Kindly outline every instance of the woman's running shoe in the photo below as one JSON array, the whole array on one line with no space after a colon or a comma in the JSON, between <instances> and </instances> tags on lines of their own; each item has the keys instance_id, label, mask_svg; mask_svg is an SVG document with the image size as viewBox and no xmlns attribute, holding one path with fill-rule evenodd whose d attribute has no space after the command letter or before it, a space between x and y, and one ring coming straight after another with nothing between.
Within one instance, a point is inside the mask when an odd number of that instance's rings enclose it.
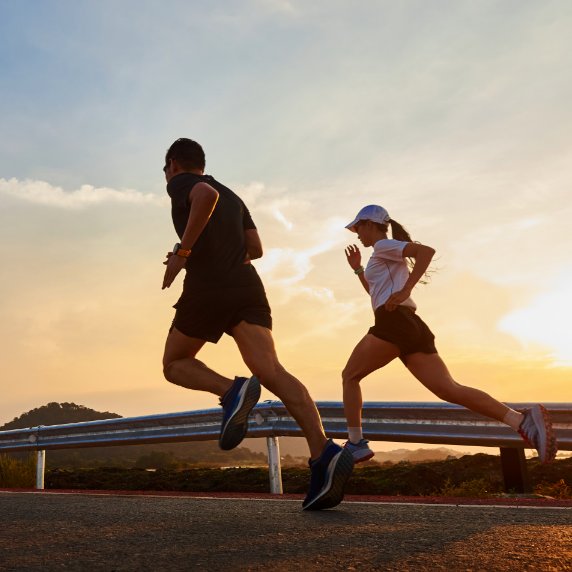
<instances>
[{"instance_id":1,"label":"woman's running shoe","mask_svg":"<svg viewBox=\"0 0 572 572\"><path fill-rule=\"evenodd\" d=\"M535 448L538 452L539 458L542 463L548 463L554 460L558 449L556 439L548 412L542 405L538 404L527 410L523 411L524 417L518 431L523 438L530 446Z\"/></svg>"},{"instance_id":2,"label":"woman's running shoe","mask_svg":"<svg viewBox=\"0 0 572 572\"><path fill-rule=\"evenodd\" d=\"M351 452L355 463L365 462L370 459L374 456L374 452L370 449L368 445L369 441L363 438L357 443L352 443L349 439L344 445L344 449L345 449Z\"/></svg>"}]
</instances>

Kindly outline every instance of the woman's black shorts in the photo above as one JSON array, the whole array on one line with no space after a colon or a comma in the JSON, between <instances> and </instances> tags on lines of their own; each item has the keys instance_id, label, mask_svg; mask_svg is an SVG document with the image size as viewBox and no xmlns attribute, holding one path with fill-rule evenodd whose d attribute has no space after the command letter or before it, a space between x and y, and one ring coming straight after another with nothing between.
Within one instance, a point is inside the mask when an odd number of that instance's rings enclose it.
<instances>
[{"instance_id":1,"label":"woman's black shorts","mask_svg":"<svg viewBox=\"0 0 572 572\"><path fill-rule=\"evenodd\" d=\"M186 336L196 338L215 343L226 333L230 335L233 328L242 321L272 329L272 320L270 307L263 287L253 286L204 290L196 292L184 292L174 307L176 312L171 328L174 327Z\"/></svg>"},{"instance_id":2,"label":"woman's black shorts","mask_svg":"<svg viewBox=\"0 0 572 572\"><path fill-rule=\"evenodd\" d=\"M400 353L400 359L405 363L404 359L407 355L418 352L430 354L437 353L434 341L435 337L429 328L413 309L403 306L398 306L394 311L388 311L381 305L375 311L375 325L369 329L368 333L398 346Z\"/></svg>"}]
</instances>

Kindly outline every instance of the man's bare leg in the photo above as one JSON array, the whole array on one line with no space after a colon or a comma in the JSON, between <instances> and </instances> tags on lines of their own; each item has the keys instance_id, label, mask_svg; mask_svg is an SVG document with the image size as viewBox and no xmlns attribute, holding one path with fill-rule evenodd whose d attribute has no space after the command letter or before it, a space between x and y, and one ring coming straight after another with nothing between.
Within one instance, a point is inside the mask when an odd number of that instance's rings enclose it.
<instances>
[{"instance_id":1,"label":"man's bare leg","mask_svg":"<svg viewBox=\"0 0 572 572\"><path fill-rule=\"evenodd\" d=\"M284 369L278 360L271 331L261 326L252 324L242 321L231 331L245 363L253 374L257 376L261 384L277 396L284 404L301 428L307 440L312 460L320 456L327 441L322 424L320 416L315 404L304 385L297 379Z\"/></svg>"},{"instance_id":2,"label":"man's bare leg","mask_svg":"<svg viewBox=\"0 0 572 572\"><path fill-rule=\"evenodd\" d=\"M217 373L209 368L202 362L195 357L206 342L200 339L188 337L173 327L166 340L163 362L164 375L167 380L177 385L190 389L205 391L221 396L225 394L231 386L233 381Z\"/></svg>"}]
</instances>

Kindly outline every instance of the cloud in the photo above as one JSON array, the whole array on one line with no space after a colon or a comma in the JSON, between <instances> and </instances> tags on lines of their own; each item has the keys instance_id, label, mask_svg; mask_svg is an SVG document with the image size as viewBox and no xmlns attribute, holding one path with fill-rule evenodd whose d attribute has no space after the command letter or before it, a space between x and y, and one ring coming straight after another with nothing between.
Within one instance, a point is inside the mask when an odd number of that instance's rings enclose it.
<instances>
[{"instance_id":1,"label":"cloud","mask_svg":"<svg viewBox=\"0 0 572 572\"><path fill-rule=\"evenodd\" d=\"M311 260L312 254L307 251L297 251L291 248L273 248L266 251L264 256L257 264L259 271L268 282L286 287L290 287L303 281L312 268Z\"/></svg>"},{"instance_id":2,"label":"cloud","mask_svg":"<svg viewBox=\"0 0 572 572\"><path fill-rule=\"evenodd\" d=\"M123 189L119 190L105 187L95 187L91 185L83 185L78 189L67 193L61 188L44 181L26 179L21 181L15 178L8 179L0 178L0 195L10 196L26 202L58 208L67 209L82 209L95 205L107 203L124 204L145 204L159 206L164 206L168 204L168 198L159 196L152 193L144 193L131 189Z\"/></svg>"},{"instance_id":3,"label":"cloud","mask_svg":"<svg viewBox=\"0 0 572 572\"><path fill-rule=\"evenodd\" d=\"M272 212L276 220L283 224L286 229L291 230L292 230L293 226L294 226L292 222L286 218L279 208L274 208L276 209Z\"/></svg>"},{"instance_id":4,"label":"cloud","mask_svg":"<svg viewBox=\"0 0 572 572\"><path fill-rule=\"evenodd\" d=\"M288 0L258 0L257 3L259 5L271 12L275 12L281 15L286 14L294 15L298 12L297 6L296 8L293 3Z\"/></svg>"},{"instance_id":5,"label":"cloud","mask_svg":"<svg viewBox=\"0 0 572 572\"><path fill-rule=\"evenodd\" d=\"M302 282L313 268L312 259L316 256L327 252L331 250L338 244L338 240L324 240L305 249L298 250L291 248L273 248L266 252L264 257L257 264L262 275L269 281L275 284L289 288Z\"/></svg>"},{"instance_id":6,"label":"cloud","mask_svg":"<svg viewBox=\"0 0 572 572\"><path fill-rule=\"evenodd\" d=\"M284 209L294 205L300 206L300 200L293 201L289 198L282 197L287 191L285 189L277 187L267 187L263 182L255 181L248 184L238 184L231 186L244 202L252 213L256 213L264 215L269 214L276 221L280 222L287 231L293 230L294 224L284 213Z\"/></svg>"},{"instance_id":7,"label":"cloud","mask_svg":"<svg viewBox=\"0 0 572 572\"><path fill-rule=\"evenodd\" d=\"M236 184L232 186L240 197L246 203L249 208L254 204L262 197L266 190L266 187L264 183L257 181L255 181L248 184Z\"/></svg>"}]
</instances>

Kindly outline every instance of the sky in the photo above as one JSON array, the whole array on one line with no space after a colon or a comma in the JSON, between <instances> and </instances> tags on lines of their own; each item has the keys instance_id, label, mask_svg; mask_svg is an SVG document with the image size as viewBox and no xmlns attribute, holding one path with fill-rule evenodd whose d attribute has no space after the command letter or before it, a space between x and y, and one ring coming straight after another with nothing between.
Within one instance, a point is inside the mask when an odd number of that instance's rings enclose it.
<instances>
[{"instance_id":1,"label":"sky","mask_svg":"<svg viewBox=\"0 0 572 572\"><path fill-rule=\"evenodd\" d=\"M237 192L248 205L262 237L266 255L255 264L264 281L273 310L275 343L282 363L306 384L315 400L341 401L341 372L351 351L373 322L370 301L344 259L344 247L356 240L344 227L364 204L379 203L419 241L437 250L431 283L413 291L421 315L436 335L437 347L456 380L510 402L572 402L571 257L572 5L569 1L488 0L318 1L259 0L219 1L0 0L0 274L1 424L30 409L56 400L130 416L216 407L216 397L170 385L162 377L161 354L183 278L162 292L163 257L176 241L162 169L166 149L178 136L196 139L206 148L207 172ZM397 361L362 381L365 401L436 401ZM229 377L248 373L230 337L198 354L210 367Z\"/></svg>"}]
</instances>

